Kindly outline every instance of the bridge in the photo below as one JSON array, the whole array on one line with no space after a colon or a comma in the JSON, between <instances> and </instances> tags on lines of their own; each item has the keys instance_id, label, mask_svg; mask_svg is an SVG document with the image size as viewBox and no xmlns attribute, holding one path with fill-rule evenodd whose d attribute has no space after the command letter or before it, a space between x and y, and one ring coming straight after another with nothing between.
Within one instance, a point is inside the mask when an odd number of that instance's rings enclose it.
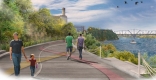
<instances>
[{"instance_id":1,"label":"bridge","mask_svg":"<svg viewBox=\"0 0 156 80\"><path fill-rule=\"evenodd\" d=\"M156 30L142 30L136 29L133 29L129 30L122 30L114 31L118 36L131 37L135 38L135 37L144 35L147 36L152 35L156 35Z\"/></svg>"}]
</instances>

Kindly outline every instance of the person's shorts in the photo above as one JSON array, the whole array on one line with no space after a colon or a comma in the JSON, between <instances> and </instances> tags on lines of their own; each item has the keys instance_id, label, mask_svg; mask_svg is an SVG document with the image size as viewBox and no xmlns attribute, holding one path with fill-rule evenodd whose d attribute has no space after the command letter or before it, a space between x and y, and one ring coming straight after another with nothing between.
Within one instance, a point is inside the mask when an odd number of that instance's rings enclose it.
<instances>
[{"instance_id":1,"label":"person's shorts","mask_svg":"<svg viewBox=\"0 0 156 80\"><path fill-rule=\"evenodd\" d=\"M69 47L67 47L67 52L70 52L68 51L72 52L73 47L71 46Z\"/></svg>"}]
</instances>

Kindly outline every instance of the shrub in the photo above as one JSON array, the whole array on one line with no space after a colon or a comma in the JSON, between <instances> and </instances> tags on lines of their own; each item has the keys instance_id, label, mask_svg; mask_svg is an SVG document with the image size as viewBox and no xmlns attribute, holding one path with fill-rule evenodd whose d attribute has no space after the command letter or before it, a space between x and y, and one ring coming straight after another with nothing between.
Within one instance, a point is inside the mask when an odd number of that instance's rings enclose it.
<instances>
[{"instance_id":1,"label":"shrub","mask_svg":"<svg viewBox=\"0 0 156 80\"><path fill-rule=\"evenodd\" d=\"M89 34L85 36L86 40L85 41L85 46L90 49L90 48L94 47L92 46L96 46L96 43L98 43L96 39L90 34ZM91 45L92 47L90 47Z\"/></svg>"},{"instance_id":2,"label":"shrub","mask_svg":"<svg viewBox=\"0 0 156 80\"><path fill-rule=\"evenodd\" d=\"M9 44L1 44L1 49L4 50L9 51Z\"/></svg>"},{"instance_id":3,"label":"shrub","mask_svg":"<svg viewBox=\"0 0 156 80\"><path fill-rule=\"evenodd\" d=\"M156 55L152 56L149 58L151 66L152 64L153 66L156 62Z\"/></svg>"},{"instance_id":4,"label":"shrub","mask_svg":"<svg viewBox=\"0 0 156 80\"><path fill-rule=\"evenodd\" d=\"M118 59L123 61L127 61L131 62L135 64L138 64L138 60L135 56L135 55L130 52L126 51L116 51L109 56L110 57L114 57Z\"/></svg>"}]
</instances>

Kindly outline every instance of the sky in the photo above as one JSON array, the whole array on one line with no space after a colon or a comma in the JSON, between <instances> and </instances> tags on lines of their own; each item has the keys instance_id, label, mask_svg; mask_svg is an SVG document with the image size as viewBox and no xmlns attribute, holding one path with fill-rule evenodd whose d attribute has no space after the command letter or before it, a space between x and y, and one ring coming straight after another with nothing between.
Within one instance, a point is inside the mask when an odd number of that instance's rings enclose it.
<instances>
[{"instance_id":1,"label":"sky","mask_svg":"<svg viewBox=\"0 0 156 80\"><path fill-rule=\"evenodd\" d=\"M68 22L71 22L75 24L73 25L84 26L86 28L90 26L103 29L112 29L113 31L124 30L134 29L145 30L156 30L156 0L31 0L33 5L35 9L44 8L46 8L50 9L52 15L61 15L62 13L62 8L65 7L66 9L66 15L68 18ZM136 6L135 3L137 1L139 2ZM125 1L127 1L127 4L125 4ZM143 3L140 2L143 1ZM116 7L119 6L119 8Z\"/></svg>"}]
</instances>

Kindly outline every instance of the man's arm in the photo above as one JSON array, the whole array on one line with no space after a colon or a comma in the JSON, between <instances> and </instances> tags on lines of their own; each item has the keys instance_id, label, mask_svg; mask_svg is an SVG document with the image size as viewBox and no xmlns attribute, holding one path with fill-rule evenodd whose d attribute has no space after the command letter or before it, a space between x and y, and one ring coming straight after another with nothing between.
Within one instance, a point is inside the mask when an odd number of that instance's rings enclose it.
<instances>
[{"instance_id":1,"label":"man's arm","mask_svg":"<svg viewBox=\"0 0 156 80\"><path fill-rule=\"evenodd\" d=\"M26 56L25 53L23 45L21 49L22 49L22 52L26 60L28 61Z\"/></svg>"},{"instance_id":2,"label":"man's arm","mask_svg":"<svg viewBox=\"0 0 156 80\"><path fill-rule=\"evenodd\" d=\"M9 50L10 54L10 60L12 60L12 48L11 46Z\"/></svg>"},{"instance_id":3,"label":"man's arm","mask_svg":"<svg viewBox=\"0 0 156 80\"><path fill-rule=\"evenodd\" d=\"M76 39L76 43L78 47L78 39Z\"/></svg>"},{"instance_id":4,"label":"man's arm","mask_svg":"<svg viewBox=\"0 0 156 80\"><path fill-rule=\"evenodd\" d=\"M65 39L66 44L67 42L65 37Z\"/></svg>"}]
</instances>

